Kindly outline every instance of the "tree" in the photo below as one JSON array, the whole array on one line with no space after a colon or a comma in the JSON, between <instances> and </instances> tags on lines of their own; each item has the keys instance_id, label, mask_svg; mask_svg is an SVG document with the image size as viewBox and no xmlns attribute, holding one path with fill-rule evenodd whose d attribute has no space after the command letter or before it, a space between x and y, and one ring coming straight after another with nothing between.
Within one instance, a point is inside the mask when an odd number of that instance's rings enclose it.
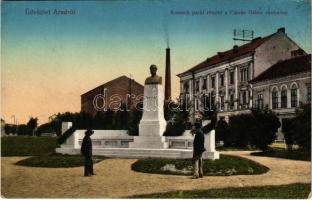
<instances>
[{"instance_id":1,"label":"tree","mask_svg":"<svg viewBox=\"0 0 312 200\"><path fill-rule=\"evenodd\" d=\"M224 146L229 146L233 141L233 137L232 139L231 135L229 131L229 127L228 124L225 120L221 119L222 120L219 120L217 124L215 129L216 133L216 141L222 141L224 142Z\"/></svg>"},{"instance_id":2,"label":"tree","mask_svg":"<svg viewBox=\"0 0 312 200\"><path fill-rule=\"evenodd\" d=\"M166 130L164 134L164 136L181 136L190 125L189 124L189 113L185 104L182 104L182 106L180 106L176 103L172 101L170 103L166 103L164 109L167 122L167 125Z\"/></svg>"},{"instance_id":3,"label":"tree","mask_svg":"<svg viewBox=\"0 0 312 200\"><path fill-rule=\"evenodd\" d=\"M29 130L33 136L35 133L35 129L37 128L38 122L38 118L34 118L32 116L27 123L27 125L26 125Z\"/></svg>"},{"instance_id":4,"label":"tree","mask_svg":"<svg viewBox=\"0 0 312 200\"><path fill-rule=\"evenodd\" d=\"M311 104L302 105L302 106L296 110L296 117L292 119L289 120L289 124L286 130L285 131L285 139L288 144L289 148L293 144L295 143L299 145L299 146L302 150L310 152L311 150Z\"/></svg>"},{"instance_id":5,"label":"tree","mask_svg":"<svg viewBox=\"0 0 312 200\"><path fill-rule=\"evenodd\" d=\"M33 133L32 131L27 125L23 124L21 126L20 124L17 128L17 134L20 135L32 135Z\"/></svg>"},{"instance_id":6,"label":"tree","mask_svg":"<svg viewBox=\"0 0 312 200\"><path fill-rule=\"evenodd\" d=\"M16 134L17 132L17 125L11 124L5 124L4 126L4 130L6 134Z\"/></svg>"},{"instance_id":7,"label":"tree","mask_svg":"<svg viewBox=\"0 0 312 200\"><path fill-rule=\"evenodd\" d=\"M131 110L129 122L128 131L129 135L134 135L134 136L139 134L139 123L142 117L143 111L143 102L139 103L137 106Z\"/></svg>"},{"instance_id":8,"label":"tree","mask_svg":"<svg viewBox=\"0 0 312 200\"><path fill-rule=\"evenodd\" d=\"M273 143L276 138L276 134L281 124L277 116L271 111L267 109L263 109L265 110L257 110L252 113L254 117L255 125L254 131L252 132L251 143L252 144L256 146L262 150L265 151L268 149L268 145L272 143Z\"/></svg>"},{"instance_id":9,"label":"tree","mask_svg":"<svg viewBox=\"0 0 312 200\"><path fill-rule=\"evenodd\" d=\"M41 136L42 133L49 133L56 132L53 130L53 126L52 128L51 123L46 123L41 125L36 129L35 135L36 134L37 136Z\"/></svg>"}]
</instances>

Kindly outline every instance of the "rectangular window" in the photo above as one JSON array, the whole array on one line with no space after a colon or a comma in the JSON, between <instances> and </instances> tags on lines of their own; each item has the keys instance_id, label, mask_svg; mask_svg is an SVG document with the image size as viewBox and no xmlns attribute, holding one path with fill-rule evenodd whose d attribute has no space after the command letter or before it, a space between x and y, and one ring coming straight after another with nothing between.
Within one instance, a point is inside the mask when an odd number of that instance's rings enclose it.
<instances>
[{"instance_id":1,"label":"rectangular window","mask_svg":"<svg viewBox=\"0 0 312 200\"><path fill-rule=\"evenodd\" d=\"M243 82L244 81L243 77L244 78L243 72L243 68L240 72L240 81Z\"/></svg>"},{"instance_id":2,"label":"rectangular window","mask_svg":"<svg viewBox=\"0 0 312 200\"><path fill-rule=\"evenodd\" d=\"M297 107L297 89L295 88L296 89L291 89L291 106L292 108Z\"/></svg>"},{"instance_id":3,"label":"rectangular window","mask_svg":"<svg viewBox=\"0 0 312 200\"><path fill-rule=\"evenodd\" d=\"M234 94L230 94L230 100L229 105L230 109L234 109Z\"/></svg>"},{"instance_id":4,"label":"rectangular window","mask_svg":"<svg viewBox=\"0 0 312 200\"><path fill-rule=\"evenodd\" d=\"M287 108L287 90L282 90L281 95L281 108Z\"/></svg>"},{"instance_id":5,"label":"rectangular window","mask_svg":"<svg viewBox=\"0 0 312 200\"><path fill-rule=\"evenodd\" d=\"M211 87L214 88L215 88L215 77L211 77Z\"/></svg>"},{"instance_id":6,"label":"rectangular window","mask_svg":"<svg viewBox=\"0 0 312 200\"><path fill-rule=\"evenodd\" d=\"M277 109L278 107L278 93L279 92L275 91L273 92L272 93L272 109Z\"/></svg>"},{"instance_id":7,"label":"rectangular window","mask_svg":"<svg viewBox=\"0 0 312 200\"><path fill-rule=\"evenodd\" d=\"M240 72L241 76L240 78L241 82L243 82L248 81L249 77L248 79L248 68L242 68Z\"/></svg>"},{"instance_id":8,"label":"rectangular window","mask_svg":"<svg viewBox=\"0 0 312 200\"><path fill-rule=\"evenodd\" d=\"M246 103L246 92L244 91L242 91L242 104L245 105Z\"/></svg>"},{"instance_id":9,"label":"rectangular window","mask_svg":"<svg viewBox=\"0 0 312 200\"><path fill-rule=\"evenodd\" d=\"M224 86L224 74L221 74L220 77L220 85L223 86Z\"/></svg>"},{"instance_id":10,"label":"rectangular window","mask_svg":"<svg viewBox=\"0 0 312 200\"><path fill-rule=\"evenodd\" d=\"M199 92L199 80L197 80L196 82L195 89L196 87L196 92Z\"/></svg>"},{"instance_id":11,"label":"rectangular window","mask_svg":"<svg viewBox=\"0 0 312 200\"><path fill-rule=\"evenodd\" d=\"M220 102L221 100L220 109L222 112L224 109L224 96L220 96Z\"/></svg>"},{"instance_id":12,"label":"rectangular window","mask_svg":"<svg viewBox=\"0 0 312 200\"><path fill-rule=\"evenodd\" d=\"M184 93L188 93L189 91L189 84L187 80L185 83L184 81L183 90L184 88Z\"/></svg>"},{"instance_id":13,"label":"rectangular window","mask_svg":"<svg viewBox=\"0 0 312 200\"><path fill-rule=\"evenodd\" d=\"M234 71L231 71L230 74L230 84L234 84Z\"/></svg>"},{"instance_id":14,"label":"rectangular window","mask_svg":"<svg viewBox=\"0 0 312 200\"><path fill-rule=\"evenodd\" d=\"M207 78L204 78L202 82L202 90L206 90L207 86L206 88L207 82Z\"/></svg>"},{"instance_id":15,"label":"rectangular window","mask_svg":"<svg viewBox=\"0 0 312 200\"><path fill-rule=\"evenodd\" d=\"M259 109L263 109L263 95L262 94L258 94L257 99L257 108Z\"/></svg>"}]
</instances>

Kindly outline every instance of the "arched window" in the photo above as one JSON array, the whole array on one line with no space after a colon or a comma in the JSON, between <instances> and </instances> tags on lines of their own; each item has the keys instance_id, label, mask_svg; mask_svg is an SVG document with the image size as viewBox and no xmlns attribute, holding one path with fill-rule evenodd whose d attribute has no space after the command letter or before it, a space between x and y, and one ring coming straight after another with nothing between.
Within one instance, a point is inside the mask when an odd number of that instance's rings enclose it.
<instances>
[{"instance_id":1,"label":"arched window","mask_svg":"<svg viewBox=\"0 0 312 200\"><path fill-rule=\"evenodd\" d=\"M298 104L297 100L297 96L298 96L297 92L297 88L296 84L293 84L291 88L291 107L294 108L292 107L297 107L297 102Z\"/></svg>"},{"instance_id":2,"label":"arched window","mask_svg":"<svg viewBox=\"0 0 312 200\"><path fill-rule=\"evenodd\" d=\"M281 93L281 108L287 108L287 88L285 87L283 87Z\"/></svg>"},{"instance_id":3,"label":"arched window","mask_svg":"<svg viewBox=\"0 0 312 200\"><path fill-rule=\"evenodd\" d=\"M272 92L272 109L277 109L278 107L278 92L276 88L274 88Z\"/></svg>"}]
</instances>

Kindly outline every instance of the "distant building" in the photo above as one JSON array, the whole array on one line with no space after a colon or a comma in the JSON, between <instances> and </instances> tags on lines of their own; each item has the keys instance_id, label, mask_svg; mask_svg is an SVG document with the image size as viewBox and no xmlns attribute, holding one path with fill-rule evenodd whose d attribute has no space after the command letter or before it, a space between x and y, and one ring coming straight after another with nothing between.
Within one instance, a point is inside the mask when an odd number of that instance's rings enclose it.
<instances>
[{"instance_id":1,"label":"distant building","mask_svg":"<svg viewBox=\"0 0 312 200\"><path fill-rule=\"evenodd\" d=\"M254 79L259 76L275 64L282 60L287 60L294 56L302 55L306 54L293 40L289 38L285 32L285 28L280 28L274 33L264 37L255 38L250 42L241 46L235 46L231 49L224 52L220 52L186 71L177 75L180 79L180 97L194 103L193 110L195 110L195 117L198 118L201 112L205 108L206 104L205 99L209 99L215 106L217 110L219 119L224 118L227 120L230 115L249 112L253 105L253 101L255 97L253 93L252 85L249 81Z\"/></svg>"},{"instance_id":2,"label":"distant building","mask_svg":"<svg viewBox=\"0 0 312 200\"><path fill-rule=\"evenodd\" d=\"M277 63L262 73L257 77L249 82L252 84L253 92L253 97L254 107L261 109L267 107L275 112L279 118L283 129L283 125L284 119L295 117L296 108L301 104L306 104L311 102L311 55L306 55L300 56L300 54L293 54L294 57Z\"/></svg>"},{"instance_id":3,"label":"distant building","mask_svg":"<svg viewBox=\"0 0 312 200\"><path fill-rule=\"evenodd\" d=\"M134 80L129 78L126 76L122 76L101 85L81 95L81 111L95 115L99 111L113 110L116 111L121 108L121 105L125 106L129 110L135 107L143 98L144 87L140 84Z\"/></svg>"}]
</instances>

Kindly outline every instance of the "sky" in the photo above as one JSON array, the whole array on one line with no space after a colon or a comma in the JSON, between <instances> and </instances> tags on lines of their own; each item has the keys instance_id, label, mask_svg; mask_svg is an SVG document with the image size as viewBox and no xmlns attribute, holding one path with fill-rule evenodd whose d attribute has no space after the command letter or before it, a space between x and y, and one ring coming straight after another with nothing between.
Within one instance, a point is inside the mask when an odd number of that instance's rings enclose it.
<instances>
[{"instance_id":1,"label":"sky","mask_svg":"<svg viewBox=\"0 0 312 200\"><path fill-rule=\"evenodd\" d=\"M145 78L149 75L149 66L155 63L158 67L158 74L164 77L165 65L165 48L169 45L171 50L172 95L177 97L179 93L179 80L176 75L192 67L220 51L228 50L234 45L233 36L233 29L240 29L253 30L255 37L268 35L274 33L279 27L285 27L287 35L303 48L306 52L311 53L311 35L310 4L308 0L255 0L251 1L247 0L213 0L206 1L200 0L190 1L186 0L158 1L137 0L118 1L2 1L1 6L1 116L7 123L13 123L14 119L20 124L28 121L30 117L38 117L40 123L48 122L48 117L59 112L80 112L80 95L108 81L123 75L130 76L140 83L144 83ZM50 10L50 15L28 15L25 10ZM52 13L56 10L75 10L73 15L56 15ZM200 11L223 11L218 15L192 15ZM271 15L265 15L266 10L279 11L285 14ZM252 15L248 14L249 10L263 11L263 14ZM247 14L233 14L244 10Z\"/></svg>"}]
</instances>

